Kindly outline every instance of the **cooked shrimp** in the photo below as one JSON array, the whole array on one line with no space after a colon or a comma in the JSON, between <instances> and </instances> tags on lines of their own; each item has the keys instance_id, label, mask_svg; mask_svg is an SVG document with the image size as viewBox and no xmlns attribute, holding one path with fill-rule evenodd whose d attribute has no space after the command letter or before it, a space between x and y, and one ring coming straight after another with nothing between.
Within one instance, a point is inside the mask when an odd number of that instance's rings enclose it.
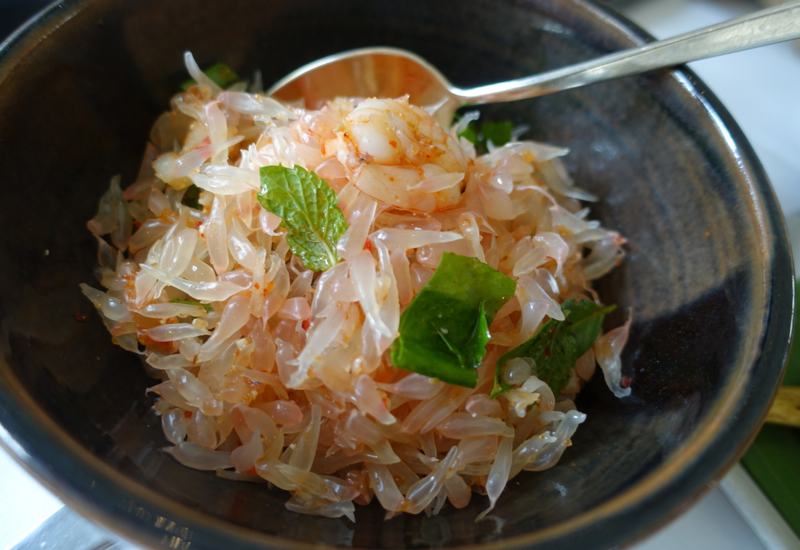
<instances>
[{"instance_id":1,"label":"cooked shrimp","mask_svg":"<svg viewBox=\"0 0 800 550\"><path fill-rule=\"evenodd\" d=\"M407 97L396 99L370 99L362 102L345 118L343 126L336 139L326 144L325 153L336 156L344 166L349 178L360 191L381 202L403 209L426 213L452 208L459 202L468 170L467 161L462 151L453 138L442 129L430 115L420 108L409 104Z\"/></svg>"}]
</instances>

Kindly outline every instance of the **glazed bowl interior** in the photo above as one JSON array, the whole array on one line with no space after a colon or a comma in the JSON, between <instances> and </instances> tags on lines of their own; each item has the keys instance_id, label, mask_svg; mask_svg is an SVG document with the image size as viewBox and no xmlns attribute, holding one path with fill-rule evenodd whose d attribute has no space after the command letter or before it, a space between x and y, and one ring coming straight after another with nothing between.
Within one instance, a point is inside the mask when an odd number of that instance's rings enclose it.
<instances>
[{"instance_id":1,"label":"glazed bowl interior","mask_svg":"<svg viewBox=\"0 0 800 550\"><path fill-rule=\"evenodd\" d=\"M151 125L185 77L181 53L190 49L202 66L222 60L245 76L260 68L266 86L307 61L351 48L374 45L401 46L424 56L459 86L477 85L537 73L642 42L642 34L601 9L577 0L324 1L69 0L53 6L5 45L0 60L0 283L0 419L2 440L37 476L78 509L128 537L155 548L221 548L304 547L312 543L369 548L432 548L490 544L494 547L605 548L629 542L658 527L727 468L751 440L779 382L789 342L792 312L792 268L782 219L763 171L736 125L705 87L688 71L659 72L537 99L484 108L483 118L531 125L524 137L571 148L566 167L577 183L600 197L591 215L628 238L628 255L622 265L596 285L604 302L621 306L606 322L617 327L632 311L633 327L623 358L624 374L632 379L633 396L616 400L597 375L580 395L576 406L588 415L559 464L546 472L523 474L510 483L489 520L474 522L488 501L478 495L461 511L447 505L437 517L404 515L385 522L380 506L357 507L355 522L294 514L283 507L288 494L264 485L230 481L182 467L159 449L167 444L145 389L153 385L136 356L116 347L77 285L95 282L96 242L85 227L112 175L122 174L123 187L134 180Z\"/></svg>"}]
</instances>

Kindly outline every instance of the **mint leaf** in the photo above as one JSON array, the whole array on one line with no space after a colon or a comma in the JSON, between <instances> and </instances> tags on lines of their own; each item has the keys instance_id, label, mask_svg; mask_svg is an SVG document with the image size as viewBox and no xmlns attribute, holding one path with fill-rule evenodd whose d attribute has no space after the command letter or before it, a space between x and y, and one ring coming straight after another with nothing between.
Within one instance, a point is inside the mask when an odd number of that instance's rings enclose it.
<instances>
[{"instance_id":1,"label":"mint leaf","mask_svg":"<svg viewBox=\"0 0 800 550\"><path fill-rule=\"evenodd\" d=\"M172 299L170 303L184 304L186 305L199 306L203 308L209 314L213 309L210 304L204 304L197 301Z\"/></svg>"},{"instance_id":2,"label":"mint leaf","mask_svg":"<svg viewBox=\"0 0 800 550\"><path fill-rule=\"evenodd\" d=\"M477 147L480 141L478 133L477 124L473 121L466 126L465 130L458 134L459 137L463 137L469 141Z\"/></svg>"},{"instance_id":3,"label":"mint leaf","mask_svg":"<svg viewBox=\"0 0 800 550\"><path fill-rule=\"evenodd\" d=\"M485 303L483 300L480 305L479 312L472 334L465 345L463 354L465 359L464 363L471 364L476 368L480 365L486 352L486 346L490 340L490 336L485 307ZM491 316L494 317L495 311ZM513 297L513 289L511 294Z\"/></svg>"},{"instance_id":4,"label":"mint leaf","mask_svg":"<svg viewBox=\"0 0 800 550\"><path fill-rule=\"evenodd\" d=\"M476 121L471 121L468 125L465 130L458 134L459 137L463 137L475 145L477 154L485 154L488 150L488 142L491 141L495 147L499 147L509 142L512 138L513 126L512 122L488 122L481 124L479 131Z\"/></svg>"},{"instance_id":5,"label":"mint leaf","mask_svg":"<svg viewBox=\"0 0 800 550\"><path fill-rule=\"evenodd\" d=\"M510 122L487 122L482 124L481 128L481 132L484 142L487 143L491 141L496 148L506 144L511 140L513 128L513 124Z\"/></svg>"},{"instance_id":6,"label":"mint leaf","mask_svg":"<svg viewBox=\"0 0 800 550\"><path fill-rule=\"evenodd\" d=\"M221 62L213 65L203 71L208 77L222 88L224 89L240 80L238 74L229 66ZM190 87L196 84L196 82L193 78L184 82L180 87L181 91L185 91Z\"/></svg>"},{"instance_id":7,"label":"mint leaf","mask_svg":"<svg viewBox=\"0 0 800 550\"><path fill-rule=\"evenodd\" d=\"M338 263L340 259L336 250L337 242L348 227L342 212L338 206L338 197L332 188L315 174L299 166L288 168L281 166L265 166L260 169L261 191L258 195L258 200L265 209L282 218L281 226L288 230L287 241L292 251L306 267L315 271L324 271Z\"/></svg>"},{"instance_id":8,"label":"mint leaf","mask_svg":"<svg viewBox=\"0 0 800 550\"><path fill-rule=\"evenodd\" d=\"M444 252L437 271L400 316L399 336L392 345L391 358L395 366L461 386L475 387L477 380L477 369L486 353L486 346L490 338L488 327L499 309L514 295L516 284L512 279L476 259Z\"/></svg>"},{"instance_id":9,"label":"mint leaf","mask_svg":"<svg viewBox=\"0 0 800 550\"><path fill-rule=\"evenodd\" d=\"M493 398L514 387L502 381L502 366L511 359L521 357L530 357L536 362L537 376L548 384L556 396L567 384L571 376L571 370L579 358L589 350L599 335L605 314L614 310L616 306L609 306L604 308L589 300L578 301L571 299L562 304L562 310L565 314L565 321L558 321L551 319L543 325L536 335L521 345L507 352L498 359L496 367L494 387L491 396Z\"/></svg>"}]
</instances>

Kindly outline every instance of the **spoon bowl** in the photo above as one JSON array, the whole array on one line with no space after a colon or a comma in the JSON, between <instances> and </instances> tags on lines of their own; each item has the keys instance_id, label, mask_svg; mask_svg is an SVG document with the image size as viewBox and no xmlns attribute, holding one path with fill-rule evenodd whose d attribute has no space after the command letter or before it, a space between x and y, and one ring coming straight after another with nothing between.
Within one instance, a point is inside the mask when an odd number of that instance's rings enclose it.
<instances>
[{"instance_id":1,"label":"spoon bowl","mask_svg":"<svg viewBox=\"0 0 800 550\"><path fill-rule=\"evenodd\" d=\"M305 101L305 106L314 110L336 97L397 97L408 94L410 102L427 108L441 125L449 126L455 110L466 104L484 104L531 98L604 81L792 39L800 38L800 0L791 3L760 11L668 39L654 42L563 68L524 78L467 89L454 87L441 72L418 55L403 49L386 47L370 47L351 50L325 57L295 70L272 86L266 93L279 100L292 103Z\"/></svg>"},{"instance_id":2,"label":"spoon bowl","mask_svg":"<svg viewBox=\"0 0 800 550\"><path fill-rule=\"evenodd\" d=\"M298 69L280 80L268 90L267 94L283 102L292 103L304 101L307 108L318 109L331 99L337 97L397 97L408 94L411 104L439 107L451 102L457 109L463 102L451 91L453 87L440 71L416 54L398 48L384 47L373 47L356 49L325 57Z\"/></svg>"}]
</instances>

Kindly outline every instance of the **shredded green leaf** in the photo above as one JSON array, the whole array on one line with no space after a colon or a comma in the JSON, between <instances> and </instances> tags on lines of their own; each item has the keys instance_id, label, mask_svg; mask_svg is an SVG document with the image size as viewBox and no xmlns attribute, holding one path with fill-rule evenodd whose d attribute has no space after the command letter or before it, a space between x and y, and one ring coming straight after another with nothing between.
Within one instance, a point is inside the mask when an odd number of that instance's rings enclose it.
<instances>
[{"instance_id":1,"label":"shredded green leaf","mask_svg":"<svg viewBox=\"0 0 800 550\"><path fill-rule=\"evenodd\" d=\"M258 200L265 209L282 218L281 226L288 230L287 241L292 251L306 267L315 271L324 271L337 264L340 260L336 247L338 240L348 227L342 211L338 208L338 198L334 190L314 173L298 166L291 168L280 166L267 166L260 169L262 190L258 195Z\"/></svg>"},{"instance_id":2,"label":"shredded green leaf","mask_svg":"<svg viewBox=\"0 0 800 550\"><path fill-rule=\"evenodd\" d=\"M485 154L488 150L488 143L490 140L495 147L499 147L509 142L512 136L513 126L512 122L487 122L480 124L480 131L476 122L472 121L468 125L466 129L458 135L465 138L476 146L476 151L480 154Z\"/></svg>"},{"instance_id":3,"label":"shredded green leaf","mask_svg":"<svg viewBox=\"0 0 800 550\"><path fill-rule=\"evenodd\" d=\"M172 299L169 303L186 304L184 305L198 306L203 308L209 314L213 309L210 304L204 304L197 301Z\"/></svg>"},{"instance_id":4,"label":"shredded green leaf","mask_svg":"<svg viewBox=\"0 0 800 550\"><path fill-rule=\"evenodd\" d=\"M392 345L391 358L395 366L461 386L475 387L477 380L477 369L484 357L490 337L488 327L499 309L514 295L516 284L514 280L476 259L449 253L444 253L436 272L400 316L399 336Z\"/></svg>"},{"instance_id":5,"label":"shredded green leaf","mask_svg":"<svg viewBox=\"0 0 800 550\"><path fill-rule=\"evenodd\" d=\"M224 89L240 80L238 75L231 67L224 63L219 62L207 68L204 72L210 79ZM196 82L193 78L184 82L180 87L181 91L185 91L190 87L196 84Z\"/></svg>"},{"instance_id":6,"label":"shredded green leaf","mask_svg":"<svg viewBox=\"0 0 800 550\"><path fill-rule=\"evenodd\" d=\"M616 306L601 307L592 301L571 299L562 304L562 310L565 315L565 321L550 320L543 325L536 335L521 345L508 351L497 360L494 387L491 396L493 398L513 388L502 380L502 366L511 359L521 357L531 357L536 363L537 376L548 384L556 396L567 384L571 376L571 370L579 358L589 350L599 335L605 314L614 310Z\"/></svg>"}]
</instances>

